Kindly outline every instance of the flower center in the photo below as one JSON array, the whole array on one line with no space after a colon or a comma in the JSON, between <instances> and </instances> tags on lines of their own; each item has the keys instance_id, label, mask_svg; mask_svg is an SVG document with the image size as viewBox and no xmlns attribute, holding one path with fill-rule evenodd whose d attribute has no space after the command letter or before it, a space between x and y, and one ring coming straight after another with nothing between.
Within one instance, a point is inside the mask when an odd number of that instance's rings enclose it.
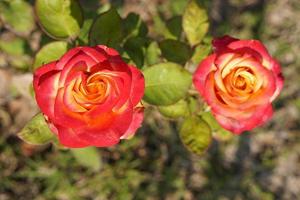
<instances>
[{"instance_id":1,"label":"flower center","mask_svg":"<svg viewBox=\"0 0 300 200\"><path fill-rule=\"evenodd\" d=\"M101 95L105 94L106 90L107 87L105 82L102 80L97 80L97 81L89 83L86 86L86 90L88 94L97 94Z\"/></svg>"},{"instance_id":2,"label":"flower center","mask_svg":"<svg viewBox=\"0 0 300 200\"><path fill-rule=\"evenodd\" d=\"M92 74L86 74L77 79L76 79L75 83L73 87L73 97L78 104L88 110L92 108L95 105L100 104L105 101L108 95L110 88L110 79L104 74L99 73L96 73Z\"/></svg>"},{"instance_id":3,"label":"flower center","mask_svg":"<svg viewBox=\"0 0 300 200\"><path fill-rule=\"evenodd\" d=\"M237 67L231 71L225 78L224 81L226 82L226 86L229 92L234 96L239 95L237 96L243 95L241 96L251 94L254 90L256 83L256 77L252 70L250 68L246 67Z\"/></svg>"},{"instance_id":4,"label":"flower center","mask_svg":"<svg viewBox=\"0 0 300 200\"><path fill-rule=\"evenodd\" d=\"M241 76L238 76L237 79L236 79L234 84L237 89L244 90L247 86L247 84L245 78Z\"/></svg>"}]
</instances>

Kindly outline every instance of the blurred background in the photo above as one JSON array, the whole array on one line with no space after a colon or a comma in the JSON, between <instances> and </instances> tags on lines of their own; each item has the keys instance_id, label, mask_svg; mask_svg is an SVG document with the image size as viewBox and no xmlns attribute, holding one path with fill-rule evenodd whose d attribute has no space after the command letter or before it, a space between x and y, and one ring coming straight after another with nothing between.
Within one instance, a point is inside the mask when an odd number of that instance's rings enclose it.
<instances>
[{"instance_id":1,"label":"blurred background","mask_svg":"<svg viewBox=\"0 0 300 200\"><path fill-rule=\"evenodd\" d=\"M244 39L253 38L261 40L267 47L270 53L280 61L285 79L284 89L274 104L275 112L272 120L265 125L241 136L236 136L222 142L214 141L205 155L200 157L187 151L181 143L175 123L162 117L155 109L148 110L142 127L132 140L122 141L120 145L87 153L55 148L51 145L35 146L23 143L16 135L31 117L39 111L29 91L32 78L30 70L35 54L40 47L52 40L43 34L35 22L30 28L21 28L17 31L4 21L0 21L0 200L22 199L27 200L59 199L63 200L90 199L102 200L109 199L147 199L151 200L160 199L175 200L179 199L222 200L240 200L244 199L265 200L280 199L293 200L300 199L300 32L300 0L202 0L201 3L206 7L210 17L210 33L214 36L221 36L227 34ZM149 27L149 36L159 39L161 35L161 22L177 15L181 15L188 0L118 0L114 1L102 0L82 0L81 4L84 8L87 15L101 12L111 5L116 6L123 17L132 12L138 13ZM90 159L79 159L91 154ZM0 10L0 16L9 10ZM33 5L35 1L26 1Z\"/></svg>"}]
</instances>

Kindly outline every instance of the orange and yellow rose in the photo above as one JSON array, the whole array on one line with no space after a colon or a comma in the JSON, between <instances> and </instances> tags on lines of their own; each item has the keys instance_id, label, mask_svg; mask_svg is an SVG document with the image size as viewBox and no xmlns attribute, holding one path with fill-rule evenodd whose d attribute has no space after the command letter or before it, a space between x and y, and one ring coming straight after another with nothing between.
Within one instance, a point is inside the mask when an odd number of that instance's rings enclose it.
<instances>
[{"instance_id":1,"label":"orange and yellow rose","mask_svg":"<svg viewBox=\"0 0 300 200\"><path fill-rule=\"evenodd\" d=\"M34 87L36 100L51 129L58 137L63 146L76 148L90 146L104 147L113 145L118 143L121 139L125 139L132 136L141 124L143 119L143 108L140 103L142 96L143 98L145 84L143 75L137 68L126 64L122 59L116 50L101 45L93 47L77 47L70 50L58 60L42 66L35 71L33 83Z\"/></svg>"},{"instance_id":2,"label":"orange and yellow rose","mask_svg":"<svg viewBox=\"0 0 300 200\"><path fill-rule=\"evenodd\" d=\"M272 102L279 94L283 86L283 79L279 63L274 59L270 55L262 43L256 40L240 40L225 35L223 38L214 39L213 44L214 52L202 61L199 65L193 77L193 82L196 88L210 107L213 114L218 122L226 129L238 134L251 129L264 123L272 116Z\"/></svg>"}]
</instances>

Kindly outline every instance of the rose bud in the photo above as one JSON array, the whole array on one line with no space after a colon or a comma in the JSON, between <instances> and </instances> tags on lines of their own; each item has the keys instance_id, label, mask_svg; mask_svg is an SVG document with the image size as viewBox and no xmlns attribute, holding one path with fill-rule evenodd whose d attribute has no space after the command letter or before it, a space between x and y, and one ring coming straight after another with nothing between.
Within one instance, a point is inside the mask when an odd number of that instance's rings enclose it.
<instances>
[{"instance_id":1,"label":"rose bud","mask_svg":"<svg viewBox=\"0 0 300 200\"><path fill-rule=\"evenodd\" d=\"M78 148L90 146L105 147L114 145L119 143L120 139L126 139L132 136L140 126L143 120L143 107L140 102L143 96L145 84L143 74L135 67L129 65L124 62L117 51L102 45L92 47L77 47L70 50L58 60L44 65L37 69L34 74L33 84L37 103L45 117L51 130L57 135L61 144L67 147Z\"/></svg>"},{"instance_id":2,"label":"rose bud","mask_svg":"<svg viewBox=\"0 0 300 200\"><path fill-rule=\"evenodd\" d=\"M227 36L212 41L214 52L202 61L199 65L193 77L193 83L200 94L211 108L212 113L215 117L222 127L236 134L240 134L244 131L250 130L265 123L272 115L272 102L279 94L283 86L283 79L280 66L278 62L270 56L263 44L259 41L255 40L240 40Z\"/></svg>"}]
</instances>

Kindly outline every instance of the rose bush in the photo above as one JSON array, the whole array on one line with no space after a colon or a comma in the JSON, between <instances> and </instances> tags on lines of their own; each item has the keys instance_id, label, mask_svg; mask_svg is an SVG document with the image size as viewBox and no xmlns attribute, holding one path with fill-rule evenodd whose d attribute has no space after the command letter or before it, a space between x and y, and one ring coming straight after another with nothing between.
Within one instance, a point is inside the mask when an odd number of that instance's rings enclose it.
<instances>
[{"instance_id":1,"label":"rose bush","mask_svg":"<svg viewBox=\"0 0 300 200\"><path fill-rule=\"evenodd\" d=\"M266 122L272 115L272 107L271 103L279 94L283 86L283 80L279 63L271 57L262 43L256 40L240 40L227 36L212 41L214 52L202 61L199 65L193 77L193 83L201 95L211 108L213 114L218 122L226 129L238 134L244 131L249 130Z\"/></svg>"},{"instance_id":2,"label":"rose bush","mask_svg":"<svg viewBox=\"0 0 300 200\"><path fill-rule=\"evenodd\" d=\"M77 47L70 50L58 60L44 65L37 69L34 74L33 84L37 103L45 117L51 130L58 136L59 140L64 146L76 148L90 146L95 146L99 147L110 146L118 143L120 139L125 139L132 136L141 124L143 119L143 108L140 103L144 93L144 79L142 74L137 68L127 65L122 59L116 50L100 45L93 47Z\"/></svg>"}]
</instances>

